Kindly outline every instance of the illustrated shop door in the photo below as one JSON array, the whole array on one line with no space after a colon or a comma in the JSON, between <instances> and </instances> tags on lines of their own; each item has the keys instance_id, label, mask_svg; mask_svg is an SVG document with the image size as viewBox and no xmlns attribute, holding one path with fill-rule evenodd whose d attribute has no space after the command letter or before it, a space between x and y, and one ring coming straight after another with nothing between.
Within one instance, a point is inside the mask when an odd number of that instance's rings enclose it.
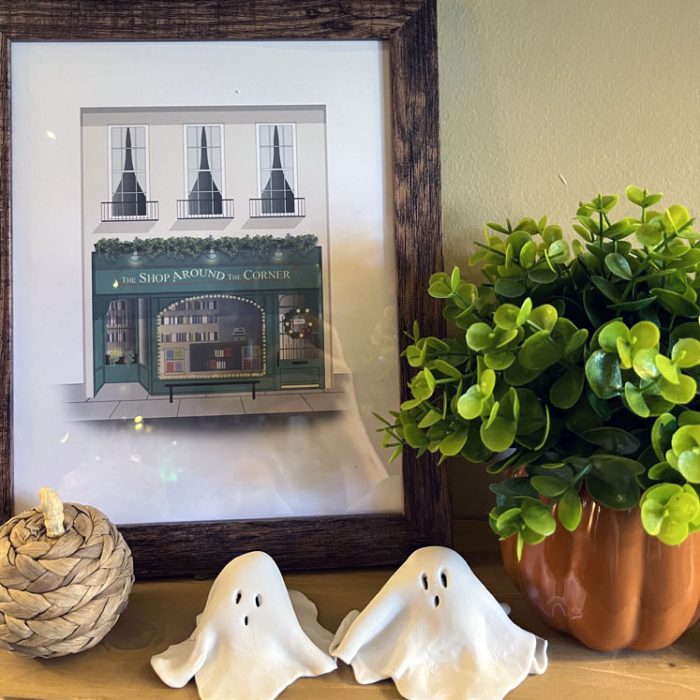
<instances>
[{"instance_id":1,"label":"illustrated shop door","mask_svg":"<svg viewBox=\"0 0 700 700\"><path fill-rule=\"evenodd\" d=\"M297 292L279 295L279 343L278 358L280 389L303 388L323 388L324 378L323 366L322 325L319 310L318 294L305 294Z\"/></svg>"},{"instance_id":2,"label":"illustrated shop door","mask_svg":"<svg viewBox=\"0 0 700 700\"><path fill-rule=\"evenodd\" d=\"M111 383L139 382L138 361L138 300L133 298L120 298L111 300L106 313L104 323L104 349L105 383Z\"/></svg>"}]
</instances>

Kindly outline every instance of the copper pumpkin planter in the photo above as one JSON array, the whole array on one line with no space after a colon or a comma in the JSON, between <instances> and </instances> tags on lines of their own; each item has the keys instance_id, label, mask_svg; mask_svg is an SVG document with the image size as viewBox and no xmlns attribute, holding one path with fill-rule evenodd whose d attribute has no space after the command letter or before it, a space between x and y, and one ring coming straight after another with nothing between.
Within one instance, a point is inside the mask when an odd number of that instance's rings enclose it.
<instances>
[{"instance_id":1,"label":"copper pumpkin planter","mask_svg":"<svg viewBox=\"0 0 700 700\"><path fill-rule=\"evenodd\" d=\"M561 526L541 544L524 546L521 562L517 561L515 536L501 542L502 559L507 573L543 619L553 628L570 634L590 648L602 651L621 649L654 650L669 646L700 618L700 532L690 536L681 546L669 547L643 531L638 509L625 512L609 510L584 496L582 522L573 534Z\"/></svg>"}]
</instances>

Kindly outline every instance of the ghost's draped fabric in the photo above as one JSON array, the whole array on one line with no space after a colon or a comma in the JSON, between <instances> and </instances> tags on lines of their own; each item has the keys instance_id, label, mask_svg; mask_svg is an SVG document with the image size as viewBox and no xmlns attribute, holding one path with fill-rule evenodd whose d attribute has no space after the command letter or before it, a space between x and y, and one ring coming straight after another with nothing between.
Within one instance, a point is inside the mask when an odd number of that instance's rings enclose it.
<instances>
[{"instance_id":1,"label":"ghost's draped fabric","mask_svg":"<svg viewBox=\"0 0 700 700\"><path fill-rule=\"evenodd\" d=\"M350 613L341 624L331 647L331 654L352 666L357 681L363 685L392 677L401 696L412 700L500 700L531 673L542 673L547 668L546 642L512 623L503 608L476 577L464 560L452 550L441 547L426 547L415 552L391 578L363 611Z\"/></svg>"},{"instance_id":2,"label":"ghost's draped fabric","mask_svg":"<svg viewBox=\"0 0 700 700\"><path fill-rule=\"evenodd\" d=\"M201 700L272 700L299 677L325 674L335 669L336 663L327 653L332 635L318 624L316 607L299 592L288 592L276 564L268 555L261 552L252 552L235 559L226 566L214 582L203 613L197 618L195 630L190 638L153 657L151 665L163 682L174 688L183 687L194 676Z\"/></svg>"}]
</instances>

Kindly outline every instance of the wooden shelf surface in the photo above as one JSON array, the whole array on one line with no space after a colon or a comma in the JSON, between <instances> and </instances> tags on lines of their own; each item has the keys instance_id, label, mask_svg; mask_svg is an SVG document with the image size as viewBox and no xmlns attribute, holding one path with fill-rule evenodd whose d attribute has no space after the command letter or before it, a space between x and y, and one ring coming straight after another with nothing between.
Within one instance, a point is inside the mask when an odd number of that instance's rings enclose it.
<instances>
[{"instance_id":1,"label":"wooden shelf surface","mask_svg":"<svg viewBox=\"0 0 700 700\"><path fill-rule=\"evenodd\" d=\"M194 682L181 690L172 690L163 685L150 669L150 656L191 634L195 617L203 608L212 581L174 580L139 583L134 588L129 607L114 629L99 646L80 655L52 660L31 660L0 651L0 699L5 700L121 700L125 698L186 700L198 698ZM506 577L499 563L494 560L471 567L497 598L511 605L513 619L522 626L550 640L550 667L545 675L530 677L507 697L516 700L579 700L662 699L687 700L700 698L700 627L691 630L669 649L654 653L629 652L599 653L586 649L570 638L552 631L539 621ZM375 569L291 574L284 577L289 587L303 591L319 606L321 623L333 631L347 611L365 605L389 577L391 571ZM314 679L301 679L279 696L285 700L384 700L401 698L390 681L363 687L354 682L351 669L343 667L334 673Z\"/></svg>"}]
</instances>

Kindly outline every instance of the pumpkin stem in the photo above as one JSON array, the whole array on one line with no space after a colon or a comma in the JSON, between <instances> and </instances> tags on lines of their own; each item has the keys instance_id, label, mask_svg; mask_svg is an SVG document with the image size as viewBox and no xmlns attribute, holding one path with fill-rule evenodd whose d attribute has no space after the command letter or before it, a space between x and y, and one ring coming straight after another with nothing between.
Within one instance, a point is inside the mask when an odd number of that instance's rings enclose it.
<instances>
[{"instance_id":1,"label":"pumpkin stem","mask_svg":"<svg viewBox=\"0 0 700 700\"><path fill-rule=\"evenodd\" d=\"M63 504L57 492L50 488L44 487L40 489L39 495L41 502L41 509L44 513L46 530L48 538L57 538L63 535L65 531L63 522L64 518Z\"/></svg>"}]
</instances>

